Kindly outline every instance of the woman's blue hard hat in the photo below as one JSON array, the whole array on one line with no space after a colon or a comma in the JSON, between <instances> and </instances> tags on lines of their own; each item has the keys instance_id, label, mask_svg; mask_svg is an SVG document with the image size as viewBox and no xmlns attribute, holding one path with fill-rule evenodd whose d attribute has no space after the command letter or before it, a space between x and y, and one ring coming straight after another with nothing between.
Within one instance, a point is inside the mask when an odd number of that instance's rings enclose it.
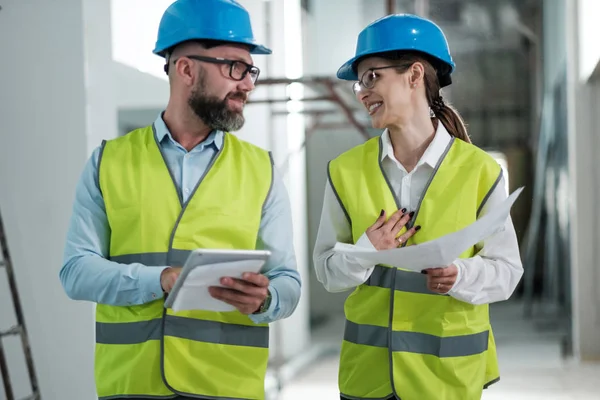
<instances>
[{"instance_id":1,"label":"woman's blue hard hat","mask_svg":"<svg viewBox=\"0 0 600 400\"><path fill-rule=\"evenodd\" d=\"M381 18L375 21L362 30L358 37L355 56L342 65L337 72L337 78L345 80L359 80L357 73L357 64L366 57L396 51L407 51L418 52L428 56L429 60L433 61L438 74L438 78L442 87L449 85L451 81L450 75L455 69L455 64L450 54L448 43L446 38L440 27L430 20L411 14L393 14Z\"/></svg>"}]
</instances>

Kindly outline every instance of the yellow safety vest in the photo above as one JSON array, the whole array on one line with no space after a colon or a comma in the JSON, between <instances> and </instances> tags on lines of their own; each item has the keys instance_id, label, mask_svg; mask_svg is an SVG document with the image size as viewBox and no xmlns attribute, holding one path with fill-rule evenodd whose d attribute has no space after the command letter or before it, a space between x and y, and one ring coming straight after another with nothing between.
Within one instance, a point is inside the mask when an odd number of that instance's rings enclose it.
<instances>
[{"instance_id":1,"label":"yellow safety vest","mask_svg":"<svg viewBox=\"0 0 600 400\"><path fill-rule=\"evenodd\" d=\"M438 295L427 289L425 275L384 265L377 265L368 281L358 287L350 294L345 303L346 324L340 359L339 386L342 394L353 399L382 399L394 394L402 400L471 400L480 399L483 388L499 379L496 350L489 318L488 305L471 305L447 295ZM421 225L422 229L408 241L408 245L429 241L463 228L476 220L482 206L501 178L501 168L491 157L477 147L453 138L437 166L413 218L407 226ZM381 143L379 138L374 138L332 160L329 165L329 179L351 225L354 243L374 223L383 208L388 215L408 205L399 204L388 184L380 164ZM470 248L460 256L465 258L475 255L476 248Z\"/></svg>"},{"instance_id":2,"label":"yellow safety vest","mask_svg":"<svg viewBox=\"0 0 600 400\"><path fill-rule=\"evenodd\" d=\"M152 127L146 127L105 143L101 155L99 181L111 230L110 260L121 263L139 262L147 266L182 266L191 250L201 248L255 249L263 205L272 184L272 161L268 152L225 133L223 146L187 202L183 204L161 153ZM267 324L256 324L247 316L239 312L184 311L176 313L164 307L164 298L160 297L144 305L122 306L96 305L96 324L95 379L100 400L115 397L140 397L171 398L176 394L211 399L264 399L264 381L268 359L269 329Z\"/></svg>"}]
</instances>

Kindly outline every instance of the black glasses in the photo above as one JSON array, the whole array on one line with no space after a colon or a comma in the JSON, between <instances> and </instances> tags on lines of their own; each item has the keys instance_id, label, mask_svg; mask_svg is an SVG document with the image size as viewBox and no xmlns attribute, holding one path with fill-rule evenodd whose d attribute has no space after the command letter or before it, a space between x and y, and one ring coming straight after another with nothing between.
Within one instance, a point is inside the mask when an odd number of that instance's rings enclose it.
<instances>
[{"instance_id":1,"label":"black glasses","mask_svg":"<svg viewBox=\"0 0 600 400\"><path fill-rule=\"evenodd\" d=\"M185 57L195 60L205 62L216 64L229 65L229 75L233 80L240 81L244 79L248 73L250 76L253 84L256 82L259 76L260 72L259 68L253 65L244 62L239 60L232 60L221 58L217 58L194 55L186 55ZM177 60L172 61L175 63Z\"/></svg>"},{"instance_id":2,"label":"black glasses","mask_svg":"<svg viewBox=\"0 0 600 400\"><path fill-rule=\"evenodd\" d=\"M359 93L363 88L369 89L373 88L379 75L375 71L384 69L393 68L404 68L404 66L398 65L390 65L392 66L387 66L368 69L368 70L364 72L359 81L355 82L352 87L353 91L355 95Z\"/></svg>"}]
</instances>

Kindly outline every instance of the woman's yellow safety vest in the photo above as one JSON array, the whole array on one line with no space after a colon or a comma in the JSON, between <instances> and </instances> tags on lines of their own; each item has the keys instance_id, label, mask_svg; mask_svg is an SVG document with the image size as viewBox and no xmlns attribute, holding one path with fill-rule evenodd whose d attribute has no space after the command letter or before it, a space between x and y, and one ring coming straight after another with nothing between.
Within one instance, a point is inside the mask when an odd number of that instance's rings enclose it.
<instances>
[{"instance_id":1,"label":"woman's yellow safety vest","mask_svg":"<svg viewBox=\"0 0 600 400\"><path fill-rule=\"evenodd\" d=\"M147 266L182 266L191 250L199 248L255 249L263 206L272 185L272 162L268 152L238 139L230 134L225 134L223 146L187 202L183 203L161 153L152 127L146 127L104 143L99 168L99 181L111 230L110 247L110 260L121 263L139 262ZM138 397L171 398L177 394L210 399L264 399L264 381L268 359L269 329L267 324L256 324L247 316L239 312L184 311L176 313L164 307L164 298L143 305L117 306L98 304L96 310L96 330L95 375L99 399L118 397Z\"/></svg>"},{"instance_id":2,"label":"woman's yellow safety vest","mask_svg":"<svg viewBox=\"0 0 600 400\"><path fill-rule=\"evenodd\" d=\"M427 289L425 275L384 265L377 265L368 281L358 287L350 294L345 303L346 324L340 359L339 386L342 395L352 399L383 399L394 394L402 400L480 400L483 388L499 379L496 350L488 313L488 305L471 305L447 295L439 295ZM453 138L439 162L413 218L407 226L421 225L422 229L408 241L408 245L429 241L461 229L475 221L488 196L501 179L501 168L493 158L473 145ZM383 208L389 215L404 207L395 197L381 166L381 144L379 138L374 138L350 150L330 162L328 171L330 181L351 225L354 243L374 223ZM464 258L473 256L478 249L470 248L460 256Z\"/></svg>"}]
</instances>

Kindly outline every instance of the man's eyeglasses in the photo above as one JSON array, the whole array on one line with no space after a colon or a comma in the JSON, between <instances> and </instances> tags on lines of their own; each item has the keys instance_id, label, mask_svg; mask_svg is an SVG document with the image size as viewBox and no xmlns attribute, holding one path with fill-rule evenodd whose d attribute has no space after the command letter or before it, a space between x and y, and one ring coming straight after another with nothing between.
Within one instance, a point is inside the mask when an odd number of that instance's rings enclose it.
<instances>
[{"instance_id":1,"label":"man's eyeglasses","mask_svg":"<svg viewBox=\"0 0 600 400\"><path fill-rule=\"evenodd\" d=\"M377 78L379 78L379 74L374 71L391 68L404 68L400 65L390 65L392 66L387 66L368 69L368 70L364 72L359 81L355 82L352 87L353 91L355 95L359 93L362 89L362 88L371 89L373 88L376 82Z\"/></svg>"},{"instance_id":2,"label":"man's eyeglasses","mask_svg":"<svg viewBox=\"0 0 600 400\"><path fill-rule=\"evenodd\" d=\"M216 64L229 65L229 75L232 79L238 81L242 81L245 77L249 73L253 84L256 82L259 76L260 72L259 68L253 65L244 62L239 60L231 60L222 58L218 58L208 57L196 55L186 55L185 57L195 60L205 62ZM174 63L178 60L174 60L173 63Z\"/></svg>"}]
</instances>

